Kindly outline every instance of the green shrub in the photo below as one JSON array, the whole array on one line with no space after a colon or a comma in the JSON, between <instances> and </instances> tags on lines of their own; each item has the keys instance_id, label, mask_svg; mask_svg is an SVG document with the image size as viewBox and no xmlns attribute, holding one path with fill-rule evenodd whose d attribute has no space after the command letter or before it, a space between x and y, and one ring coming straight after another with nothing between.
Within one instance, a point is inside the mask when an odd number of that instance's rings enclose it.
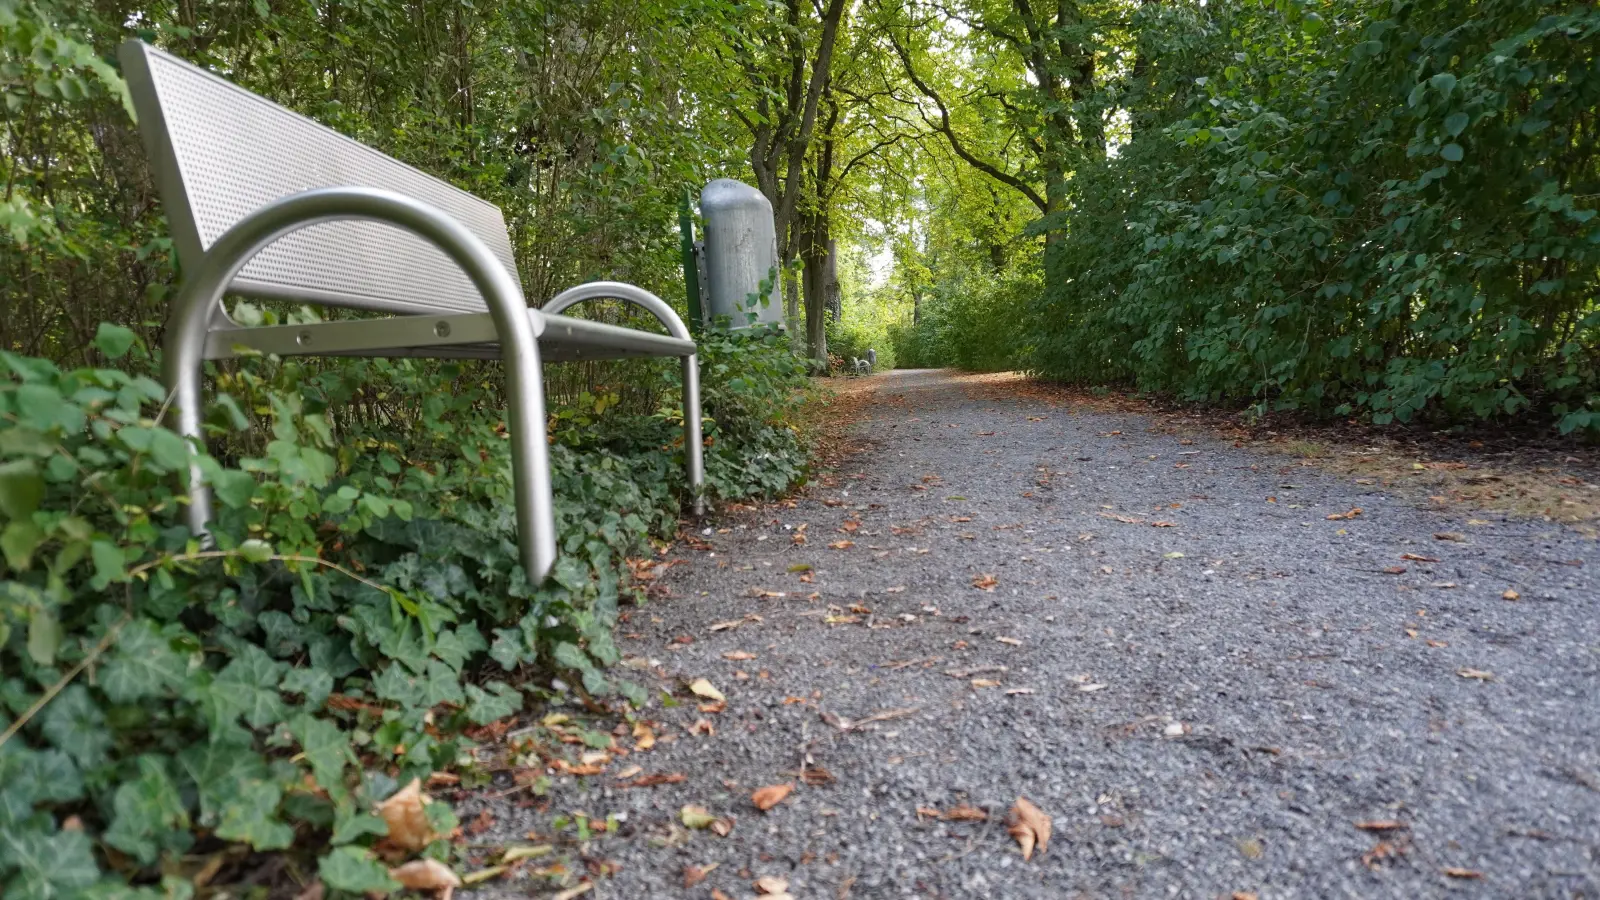
<instances>
[{"instance_id":1,"label":"green shrub","mask_svg":"<svg viewBox=\"0 0 1600 900\"><path fill-rule=\"evenodd\" d=\"M221 392L208 417L218 455L197 456L217 499L213 546L202 546L181 523L173 485L197 450L157 423L166 395L152 379L108 367L64 371L49 362L0 354L0 775L0 877L6 896L40 900L77 895L186 895L189 883L160 873L180 855L240 844L259 851L329 847L319 866L327 887L356 892L389 886L362 848L384 830L368 808L404 780L453 765L466 745L460 731L521 710L527 674L562 669L589 694L643 700L643 690L602 672L620 656L612 640L625 557L648 553L650 539L671 536L685 493L679 411L619 420L599 401L558 414L551 448L561 555L549 584L529 585L518 561L498 398L490 368L375 360L323 368L306 361L251 361L216 373ZM806 449L784 418L802 400L796 360L776 336L712 336L704 341L711 494L729 499L783 491L802 476ZM396 392L416 404L416 415L355 417L350 411ZM102 325L98 347L110 359L128 352L132 333ZM266 424L259 438L238 432L253 415Z\"/></svg>"},{"instance_id":2,"label":"green shrub","mask_svg":"<svg viewBox=\"0 0 1600 900\"><path fill-rule=\"evenodd\" d=\"M1404 421L1425 414L1453 420L1503 418L1530 411L1558 422L1560 430L1600 434L1600 239L1600 149L1592 125L1600 91L1593 50L1600 14L1592 4L1511 0L1427 3L1341 0L1316 4L1219 5L1201 42L1217 51L1178 122L1142 133L1109 161L1078 166L1060 238L1047 249L1047 288L1033 310L1034 369L1049 377L1091 383L1122 381L1196 400Z\"/></svg>"}]
</instances>

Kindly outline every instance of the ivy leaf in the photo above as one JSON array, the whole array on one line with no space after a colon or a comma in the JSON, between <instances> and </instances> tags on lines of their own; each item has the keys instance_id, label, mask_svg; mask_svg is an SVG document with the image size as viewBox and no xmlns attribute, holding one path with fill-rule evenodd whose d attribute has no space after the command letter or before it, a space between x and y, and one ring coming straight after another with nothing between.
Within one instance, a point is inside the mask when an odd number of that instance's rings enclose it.
<instances>
[{"instance_id":1,"label":"ivy leaf","mask_svg":"<svg viewBox=\"0 0 1600 900\"><path fill-rule=\"evenodd\" d=\"M171 649L171 643L149 619L139 619L124 627L118 639L114 650L101 675L101 688L113 703L131 703L153 695L160 695L183 685L187 671L187 661Z\"/></svg>"},{"instance_id":2,"label":"ivy leaf","mask_svg":"<svg viewBox=\"0 0 1600 900\"><path fill-rule=\"evenodd\" d=\"M181 797L158 759L147 755L139 759L139 777L119 786L113 798L114 815L111 825L102 836L107 843L133 856L146 866L154 862L161 846L161 839L189 826L189 819Z\"/></svg>"},{"instance_id":3,"label":"ivy leaf","mask_svg":"<svg viewBox=\"0 0 1600 900\"><path fill-rule=\"evenodd\" d=\"M62 634L60 626L53 609L42 607L36 607L29 614L29 626L27 644L28 652L33 661L42 666L50 666L54 664L56 654L62 641Z\"/></svg>"},{"instance_id":4,"label":"ivy leaf","mask_svg":"<svg viewBox=\"0 0 1600 900\"><path fill-rule=\"evenodd\" d=\"M35 751L13 742L0 750L0 813L0 831L17 826L34 814L35 804L46 802L64 803L82 799L84 786L77 767L65 753L55 749Z\"/></svg>"},{"instance_id":5,"label":"ivy leaf","mask_svg":"<svg viewBox=\"0 0 1600 900\"><path fill-rule=\"evenodd\" d=\"M323 669L311 667L293 668L286 674L280 686L280 690L286 693L299 694L304 697L304 707L308 709L320 708L332 692L334 685L333 677Z\"/></svg>"},{"instance_id":6,"label":"ivy leaf","mask_svg":"<svg viewBox=\"0 0 1600 900\"><path fill-rule=\"evenodd\" d=\"M277 808L282 798L282 791L278 784L268 779L246 781L239 792L224 803L219 812L219 821L214 833L223 839L244 842L258 850L270 850L285 849L293 843L294 830L276 817Z\"/></svg>"},{"instance_id":7,"label":"ivy leaf","mask_svg":"<svg viewBox=\"0 0 1600 900\"><path fill-rule=\"evenodd\" d=\"M4 895L8 900L58 900L70 897L98 881L99 874L88 835L80 830L48 832L44 827L0 828L0 871L15 870L15 874L5 886Z\"/></svg>"},{"instance_id":8,"label":"ivy leaf","mask_svg":"<svg viewBox=\"0 0 1600 900\"><path fill-rule=\"evenodd\" d=\"M356 761L349 745L349 739L336 724L303 713L298 715L289 723L290 731L300 744L317 783L331 793L342 790L345 763Z\"/></svg>"},{"instance_id":9,"label":"ivy leaf","mask_svg":"<svg viewBox=\"0 0 1600 900\"><path fill-rule=\"evenodd\" d=\"M513 628L497 628L494 632L496 636L489 649L489 656L506 671L511 671L521 662L523 639L521 630Z\"/></svg>"},{"instance_id":10,"label":"ivy leaf","mask_svg":"<svg viewBox=\"0 0 1600 900\"><path fill-rule=\"evenodd\" d=\"M200 824L210 826L217 821L225 805L240 793L247 782L268 778L268 769L262 756L244 742L214 741L194 745L179 754L178 763L197 789L200 807Z\"/></svg>"},{"instance_id":11,"label":"ivy leaf","mask_svg":"<svg viewBox=\"0 0 1600 900\"><path fill-rule=\"evenodd\" d=\"M319 861L319 874L324 884L336 890L360 894L371 892L388 893L399 889L400 885L390 878L386 868L371 857L363 847L343 846L335 849Z\"/></svg>"},{"instance_id":12,"label":"ivy leaf","mask_svg":"<svg viewBox=\"0 0 1600 900\"><path fill-rule=\"evenodd\" d=\"M487 690L471 684L466 686L466 693L469 703L466 712L468 719L477 725L486 725L492 722L515 714L522 706L522 695L517 689L499 681L494 681L486 684Z\"/></svg>"},{"instance_id":13,"label":"ivy leaf","mask_svg":"<svg viewBox=\"0 0 1600 900\"><path fill-rule=\"evenodd\" d=\"M1459 111L1448 116L1444 121L1444 126L1448 134L1452 137L1458 136L1467 126L1471 120L1467 113Z\"/></svg>"},{"instance_id":14,"label":"ivy leaf","mask_svg":"<svg viewBox=\"0 0 1600 900\"><path fill-rule=\"evenodd\" d=\"M384 819L369 812L359 810L349 802L339 807L336 814L337 818L329 842L336 846L353 842L366 835L383 836L388 835L388 825Z\"/></svg>"},{"instance_id":15,"label":"ivy leaf","mask_svg":"<svg viewBox=\"0 0 1600 900\"><path fill-rule=\"evenodd\" d=\"M202 692L202 703L217 726L230 724L241 716L254 728L263 728L282 720L285 714L285 707L277 688L286 664L273 660L258 646L241 643L237 655Z\"/></svg>"},{"instance_id":16,"label":"ivy leaf","mask_svg":"<svg viewBox=\"0 0 1600 900\"><path fill-rule=\"evenodd\" d=\"M1444 159L1451 162L1460 162L1464 157L1464 150L1460 144L1452 142L1445 145L1440 151L1440 156Z\"/></svg>"},{"instance_id":17,"label":"ivy leaf","mask_svg":"<svg viewBox=\"0 0 1600 900\"><path fill-rule=\"evenodd\" d=\"M86 688L79 684L72 684L45 706L39 717L41 732L50 743L68 755L83 769L94 769L106 760L111 738L104 716Z\"/></svg>"},{"instance_id":18,"label":"ivy leaf","mask_svg":"<svg viewBox=\"0 0 1600 900\"><path fill-rule=\"evenodd\" d=\"M17 572L25 571L29 568L34 551L44 542L45 535L42 529L26 518L10 521L0 533L0 551L7 565Z\"/></svg>"}]
</instances>

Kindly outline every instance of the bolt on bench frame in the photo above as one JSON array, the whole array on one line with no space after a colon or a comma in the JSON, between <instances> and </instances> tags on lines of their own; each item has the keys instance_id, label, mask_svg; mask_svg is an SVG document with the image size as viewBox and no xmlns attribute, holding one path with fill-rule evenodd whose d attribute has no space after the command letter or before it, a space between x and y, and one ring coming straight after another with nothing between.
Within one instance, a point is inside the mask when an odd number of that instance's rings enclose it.
<instances>
[{"instance_id":1,"label":"bolt on bench frame","mask_svg":"<svg viewBox=\"0 0 1600 900\"><path fill-rule=\"evenodd\" d=\"M541 362L675 356L682 359L685 455L696 516L702 512L703 457L696 344L682 321L666 302L640 287L617 282L592 282L563 291L538 310L527 307L500 209L141 41L128 41L119 52L184 275L165 335L165 379L172 394L178 433L201 442L203 363L245 354L502 359L505 365L513 483L521 558L531 583L541 583L554 565L556 542ZM391 318L244 328L227 316L223 293L389 313ZM600 298L620 299L649 311L669 332L664 335L559 315L579 302ZM211 518L210 493L196 464L187 475L187 525L200 535Z\"/></svg>"}]
</instances>

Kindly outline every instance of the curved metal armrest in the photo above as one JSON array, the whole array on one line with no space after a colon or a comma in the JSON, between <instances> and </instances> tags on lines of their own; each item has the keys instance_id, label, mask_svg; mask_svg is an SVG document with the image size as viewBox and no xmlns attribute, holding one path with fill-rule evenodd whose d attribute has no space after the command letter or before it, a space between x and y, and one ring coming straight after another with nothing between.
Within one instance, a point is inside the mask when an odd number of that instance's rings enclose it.
<instances>
[{"instance_id":1,"label":"curved metal armrest","mask_svg":"<svg viewBox=\"0 0 1600 900\"><path fill-rule=\"evenodd\" d=\"M692 336L682 320L666 302L652 293L636 286L620 282L600 281L576 286L560 293L541 308L540 312L549 315L558 315L575 304L589 299L612 298L629 302L641 307L655 316L674 338L692 342ZM695 516L704 514L704 469L698 362L695 352L682 357L685 457Z\"/></svg>"},{"instance_id":2,"label":"curved metal armrest","mask_svg":"<svg viewBox=\"0 0 1600 900\"><path fill-rule=\"evenodd\" d=\"M540 308L541 312L550 315L558 315L578 303L591 299L613 298L631 303L644 309L655 317L673 337L684 340L693 340L690 332L680 317L665 301L645 289L626 283L610 281L597 281L576 286L561 292Z\"/></svg>"}]
</instances>

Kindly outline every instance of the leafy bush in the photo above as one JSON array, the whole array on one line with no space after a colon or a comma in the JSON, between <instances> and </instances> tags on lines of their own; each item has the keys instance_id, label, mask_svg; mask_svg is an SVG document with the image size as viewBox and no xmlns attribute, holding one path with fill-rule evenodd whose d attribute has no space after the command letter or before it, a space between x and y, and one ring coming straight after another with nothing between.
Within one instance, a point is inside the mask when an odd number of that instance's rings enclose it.
<instances>
[{"instance_id":1,"label":"leafy bush","mask_svg":"<svg viewBox=\"0 0 1600 900\"><path fill-rule=\"evenodd\" d=\"M902 325L889 330L898 364L909 367L951 367L969 371L1004 371L1021 367L1030 337L1023 317L1016 314L1038 295L1040 280L1037 265L1022 265L999 272L984 270L958 270L951 276L934 284L931 294L923 301L921 319L915 326Z\"/></svg>"},{"instance_id":2,"label":"leafy bush","mask_svg":"<svg viewBox=\"0 0 1600 900\"><path fill-rule=\"evenodd\" d=\"M1503 417L1531 410L1555 418L1562 431L1600 431L1600 218L1600 147L1591 130L1600 90L1592 46L1600 35L1600 12L1591 4L1504 0L1428 3L1340 0L1316 4L1221 5L1206 23L1216 65L1189 91L1194 103L1168 129L1142 132L1116 157L1077 168L1072 183L1073 204L1047 254L1048 287L1033 310L1034 369L1049 377L1088 382L1123 381L1197 400L1237 402L1330 415L1364 414L1379 423L1433 413L1454 419Z\"/></svg>"},{"instance_id":3,"label":"leafy bush","mask_svg":"<svg viewBox=\"0 0 1600 900\"><path fill-rule=\"evenodd\" d=\"M487 369L375 360L334 368L258 359L216 374L221 392L208 417L219 454L197 456L218 501L213 547L202 546L180 523L172 486L197 450L158 423L165 394L152 379L111 368L60 369L48 362L0 352L0 724L0 879L7 897L186 895L188 882L162 874L178 855L239 843L259 851L331 846L319 865L326 886L352 892L388 888L388 878L361 848L385 830L370 805L408 778L451 766L465 746L460 732L516 713L530 672L564 669L591 695L621 694L641 704L644 692L601 671L619 658L612 637L625 559L672 533L685 495L679 411L620 420L597 401L557 419L552 454L561 557L548 585L529 585L518 561L497 395ZM777 336L712 336L704 342L711 492L729 498L782 491L802 476L806 447L783 418L801 399L797 362ZM415 399L417 414L367 420L348 413L394 391ZM96 345L109 359L123 356L134 342L131 332L102 325ZM265 419L260 440L238 432L252 414Z\"/></svg>"},{"instance_id":4,"label":"leafy bush","mask_svg":"<svg viewBox=\"0 0 1600 900\"><path fill-rule=\"evenodd\" d=\"M869 348L876 351L876 371L886 371L894 369L897 363L889 326L876 314L878 310L863 304L846 304L840 320L828 320L826 324L828 348L830 355L846 361L851 358L866 359Z\"/></svg>"}]
</instances>

